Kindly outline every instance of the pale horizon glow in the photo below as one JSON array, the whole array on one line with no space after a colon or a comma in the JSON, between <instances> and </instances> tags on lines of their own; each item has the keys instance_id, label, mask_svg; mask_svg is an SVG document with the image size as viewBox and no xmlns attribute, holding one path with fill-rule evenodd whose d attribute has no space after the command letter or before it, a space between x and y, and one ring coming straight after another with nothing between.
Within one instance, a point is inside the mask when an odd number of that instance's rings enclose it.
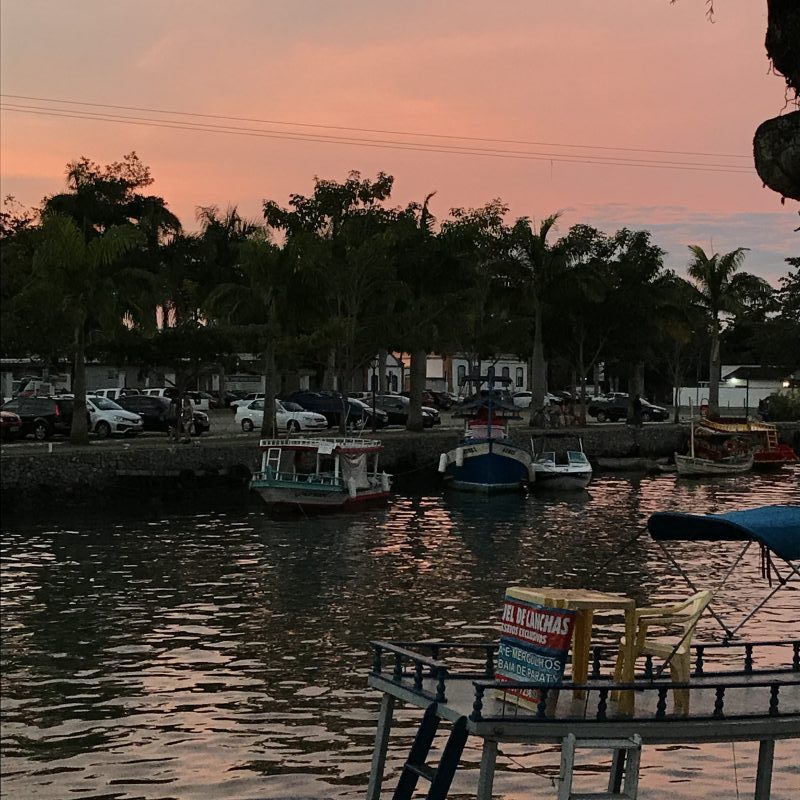
<instances>
[{"instance_id":1,"label":"pale horizon glow","mask_svg":"<svg viewBox=\"0 0 800 800\"><path fill-rule=\"evenodd\" d=\"M199 206L237 207L243 216L261 221L264 200L287 204L291 193L310 194L315 176L342 181L351 169L373 178L380 170L396 177L391 204L404 205L436 191L430 207L440 221L455 207L477 207L499 197L510 207L509 220L524 215L537 221L561 210L557 236L576 223L591 224L610 234L622 227L651 230L655 242L667 251L666 265L684 275L691 243L714 253L749 247L743 268L773 282L789 271L784 259L798 254L797 205L762 187L752 165L752 135L760 122L785 110L784 81L770 72L764 49L766 1L730 0L716 4L715 23L706 21L704 0L608 1L578 0L565 4L508 0L490 6L471 0L456 3L409 0L401 4L296 0L292 4L238 0L223 4L206 0L146 0L130 5L90 0L6 0L0 5L1 43L0 182L4 193L31 207L64 188L65 164L82 156L105 165L135 150L156 179L150 191L163 197L187 230L195 230ZM242 131L224 133L85 119L86 112L239 128L266 127L248 120L270 120L326 128L268 126L305 137L294 141ZM734 171L701 171L550 160L549 154L714 164ZM386 141L517 151L514 157L384 148ZM22 112L11 107L60 108L65 117ZM380 140L380 147L358 142L322 142L319 137ZM519 157L519 151L547 154L540 161ZM581 150L578 145L626 150Z\"/></svg>"}]
</instances>

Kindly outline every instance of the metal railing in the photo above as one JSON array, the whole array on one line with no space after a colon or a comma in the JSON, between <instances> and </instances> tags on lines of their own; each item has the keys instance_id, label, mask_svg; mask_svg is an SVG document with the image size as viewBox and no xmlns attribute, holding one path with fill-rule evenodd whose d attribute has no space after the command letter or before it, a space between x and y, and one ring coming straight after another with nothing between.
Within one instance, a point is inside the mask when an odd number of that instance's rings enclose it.
<instances>
[{"instance_id":1,"label":"metal railing","mask_svg":"<svg viewBox=\"0 0 800 800\"><path fill-rule=\"evenodd\" d=\"M607 720L610 692L629 691L657 693L653 717L657 720L666 718L667 698L670 691L678 690L714 692L713 709L704 714L693 714L691 719L716 719L729 718L725 710L726 692L740 690L769 689L769 698L765 702L748 697L748 704L756 710L738 716L800 716L800 709L781 710L780 695L782 688L800 686L800 640L770 640L758 642L703 643L693 645L693 677L704 677L701 684L654 680L652 657L646 657L642 679L629 683L617 683L602 674L603 652L617 652L611 645L592 647L590 683L578 684L567 681L550 685L534 682L495 680L495 666L498 642L469 643L453 641L433 641L415 642L378 640L371 643L373 648L372 675L385 678L383 659L386 655L394 658L389 681L401 685L410 678L413 691L429 701L447 703L447 680L470 680L474 689L474 699L470 719L476 721L516 718L527 722L550 720L547 712L548 696L561 690L586 692L586 709L590 708L588 697L596 697L595 720ZM530 690L540 693L534 712L515 707L513 714L486 717L483 712L484 697L487 690L500 692L501 699L512 691ZM757 652L766 648L791 649L791 658L782 666L770 666L768 671L787 673L780 681L767 678L758 681L759 670L754 668L754 658ZM706 655L709 650L732 651L741 650L741 670L720 672L707 672ZM481 665L480 670L456 671L442 656L453 651L481 654L477 660ZM425 679L434 682L435 691L426 688Z\"/></svg>"}]
</instances>

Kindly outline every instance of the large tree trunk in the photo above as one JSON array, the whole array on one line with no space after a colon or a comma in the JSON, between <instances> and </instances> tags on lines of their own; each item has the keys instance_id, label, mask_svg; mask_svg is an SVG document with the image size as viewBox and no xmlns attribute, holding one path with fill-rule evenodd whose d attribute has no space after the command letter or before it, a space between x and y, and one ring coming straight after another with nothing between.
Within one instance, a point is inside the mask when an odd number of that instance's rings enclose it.
<instances>
[{"instance_id":1,"label":"large tree trunk","mask_svg":"<svg viewBox=\"0 0 800 800\"><path fill-rule=\"evenodd\" d=\"M709 365L709 397L708 402L709 410L709 416L713 417L719 415L719 383L721 367L720 360L719 327L718 320L715 318L712 323L711 338L711 345Z\"/></svg>"},{"instance_id":2,"label":"large tree trunk","mask_svg":"<svg viewBox=\"0 0 800 800\"><path fill-rule=\"evenodd\" d=\"M535 320L532 365L532 393L529 422L532 426L536 424L537 417L544 407L544 399L546 388L546 364L544 358L543 344L542 313L541 303L535 302Z\"/></svg>"},{"instance_id":3,"label":"large tree trunk","mask_svg":"<svg viewBox=\"0 0 800 800\"><path fill-rule=\"evenodd\" d=\"M681 344L676 341L674 351L674 360L672 372L673 382L673 397L674 407L673 422L677 424L680 420L680 394L682 386L681 351Z\"/></svg>"},{"instance_id":4,"label":"large tree trunk","mask_svg":"<svg viewBox=\"0 0 800 800\"><path fill-rule=\"evenodd\" d=\"M586 367L584 361L584 344L583 337L580 337L578 344L578 373L580 376L580 391L578 405L579 422L581 426L586 426L586 405L585 401L586 393L586 381L585 377L586 371ZM571 391L578 388L577 376L573 371L572 378L572 384L570 388Z\"/></svg>"},{"instance_id":5,"label":"large tree trunk","mask_svg":"<svg viewBox=\"0 0 800 800\"><path fill-rule=\"evenodd\" d=\"M422 393L425 387L427 362L427 352L423 349L416 349L411 352L410 379L409 395L410 393L409 413L407 429L413 431L422 431L424 427L421 410L422 400Z\"/></svg>"},{"instance_id":6,"label":"large tree trunk","mask_svg":"<svg viewBox=\"0 0 800 800\"><path fill-rule=\"evenodd\" d=\"M641 398L643 391L643 384L644 364L641 362L637 362L634 367L633 373L631 377L631 385L629 388L629 403L627 413L627 423L637 426L642 425L642 419L641 402L636 403L636 398Z\"/></svg>"},{"instance_id":7,"label":"large tree trunk","mask_svg":"<svg viewBox=\"0 0 800 800\"><path fill-rule=\"evenodd\" d=\"M388 352L385 350L380 350L378 357L378 369L376 393L386 393L390 390L387 384L387 364ZM372 385L370 385L369 390L373 389Z\"/></svg>"},{"instance_id":8,"label":"large tree trunk","mask_svg":"<svg viewBox=\"0 0 800 800\"><path fill-rule=\"evenodd\" d=\"M328 354L325 369L323 373L322 384L321 389L330 391L334 389L334 380L336 365L336 353L334 349L331 349Z\"/></svg>"},{"instance_id":9,"label":"large tree trunk","mask_svg":"<svg viewBox=\"0 0 800 800\"><path fill-rule=\"evenodd\" d=\"M264 372L264 411L261 430L261 438L277 438L277 433L275 410L276 379L275 372L275 337L270 337L264 352L263 368Z\"/></svg>"},{"instance_id":10,"label":"large tree trunk","mask_svg":"<svg viewBox=\"0 0 800 800\"><path fill-rule=\"evenodd\" d=\"M219 389L218 393L219 399L219 407L224 409L227 392L226 385L226 373L224 363L219 363Z\"/></svg>"},{"instance_id":11,"label":"large tree trunk","mask_svg":"<svg viewBox=\"0 0 800 800\"><path fill-rule=\"evenodd\" d=\"M77 445L88 445L87 405L86 396L85 334L82 322L76 325L74 336L74 379L73 388L74 400L73 417L70 435L71 443Z\"/></svg>"}]
</instances>

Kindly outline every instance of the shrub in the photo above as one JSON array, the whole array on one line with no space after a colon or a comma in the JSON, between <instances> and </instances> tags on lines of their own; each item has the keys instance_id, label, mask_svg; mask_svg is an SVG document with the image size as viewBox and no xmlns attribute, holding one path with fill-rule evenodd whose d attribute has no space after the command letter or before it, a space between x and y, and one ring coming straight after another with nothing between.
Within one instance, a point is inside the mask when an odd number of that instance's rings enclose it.
<instances>
[{"instance_id":1,"label":"shrub","mask_svg":"<svg viewBox=\"0 0 800 800\"><path fill-rule=\"evenodd\" d=\"M769 397L769 421L789 421L800 420L800 390L790 390L778 394L774 394Z\"/></svg>"}]
</instances>

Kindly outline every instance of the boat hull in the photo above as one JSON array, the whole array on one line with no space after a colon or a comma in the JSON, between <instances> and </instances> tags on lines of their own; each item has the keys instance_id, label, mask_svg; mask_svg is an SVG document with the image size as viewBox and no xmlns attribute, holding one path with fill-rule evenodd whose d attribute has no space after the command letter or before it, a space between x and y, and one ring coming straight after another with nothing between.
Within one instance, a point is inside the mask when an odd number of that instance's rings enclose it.
<instances>
[{"instance_id":1,"label":"boat hull","mask_svg":"<svg viewBox=\"0 0 800 800\"><path fill-rule=\"evenodd\" d=\"M391 492L378 488L358 491L353 497L345 488L334 490L326 488L321 489L274 486L251 482L251 489L257 493L265 503L272 506L289 507L308 509L342 509L357 508L369 503L378 503L387 502Z\"/></svg>"},{"instance_id":2,"label":"boat hull","mask_svg":"<svg viewBox=\"0 0 800 800\"><path fill-rule=\"evenodd\" d=\"M446 487L467 491L490 493L509 491L517 491L528 484L532 477L530 453L513 445L495 441L466 443L446 453L447 463L444 474Z\"/></svg>"},{"instance_id":3,"label":"boat hull","mask_svg":"<svg viewBox=\"0 0 800 800\"><path fill-rule=\"evenodd\" d=\"M740 474L751 470L753 466L753 458L752 454L746 459L731 461L714 460L675 454L675 465L678 474L682 476L722 476Z\"/></svg>"},{"instance_id":4,"label":"boat hull","mask_svg":"<svg viewBox=\"0 0 800 800\"><path fill-rule=\"evenodd\" d=\"M592 470L572 470L568 467L553 467L534 463L535 479L535 486L537 490L547 490L570 491L583 490L590 483L592 476Z\"/></svg>"}]
</instances>

